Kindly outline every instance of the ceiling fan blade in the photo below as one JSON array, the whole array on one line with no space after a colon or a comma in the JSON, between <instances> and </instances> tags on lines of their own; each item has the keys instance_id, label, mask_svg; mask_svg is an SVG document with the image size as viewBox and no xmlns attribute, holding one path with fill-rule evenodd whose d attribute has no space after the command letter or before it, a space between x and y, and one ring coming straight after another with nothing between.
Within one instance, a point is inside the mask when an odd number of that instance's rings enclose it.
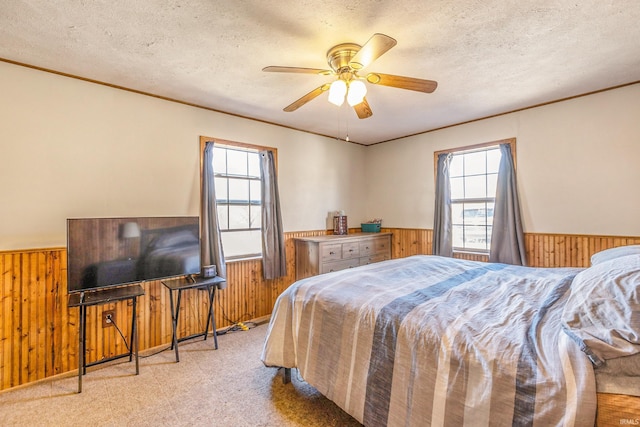
<instances>
[{"instance_id":1,"label":"ceiling fan blade","mask_svg":"<svg viewBox=\"0 0 640 427\"><path fill-rule=\"evenodd\" d=\"M283 109L286 112L291 112L297 110L297 109L318 96L329 89L330 85L329 84L325 84L308 93L292 103Z\"/></svg>"},{"instance_id":2,"label":"ceiling fan blade","mask_svg":"<svg viewBox=\"0 0 640 427\"><path fill-rule=\"evenodd\" d=\"M363 97L363 101L353 107L356 113L360 119L365 119L372 116L372 111L365 97L364 99Z\"/></svg>"},{"instance_id":3,"label":"ceiling fan blade","mask_svg":"<svg viewBox=\"0 0 640 427\"><path fill-rule=\"evenodd\" d=\"M262 71L269 72L276 72L299 73L312 74L325 75L329 75L333 73L331 70L297 67L272 66L267 66L262 69Z\"/></svg>"},{"instance_id":4,"label":"ceiling fan blade","mask_svg":"<svg viewBox=\"0 0 640 427\"><path fill-rule=\"evenodd\" d=\"M378 73L368 73L365 79L370 83L411 90L428 93L432 93L436 89L437 85L436 81L393 75Z\"/></svg>"},{"instance_id":5,"label":"ceiling fan blade","mask_svg":"<svg viewBox=\"0 0 640 427\"><path fill-rule=\"evenodd\" d=\"M397 41L389 36L379 33L375 33L360 49L350 61L349 66L356 70L359 70L366 67L394 46L396 45Z\"/></svg>"}]
</instances>

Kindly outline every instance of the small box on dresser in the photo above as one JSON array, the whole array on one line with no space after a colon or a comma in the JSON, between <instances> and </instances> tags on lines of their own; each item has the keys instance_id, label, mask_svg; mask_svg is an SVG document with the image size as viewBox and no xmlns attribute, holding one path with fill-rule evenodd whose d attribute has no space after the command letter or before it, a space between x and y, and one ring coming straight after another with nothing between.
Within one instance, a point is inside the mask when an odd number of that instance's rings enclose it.
<instances>
[{"instance_id":1,"label":"small box on dresser","mask_svg":"<svg viewBox=\"0 0 640 427\"><path fill-rule=\"evenodd\" d=\"M346 235L328 235L295 239L296 257L296 280L316 275L386 260L391 258L391 233L354 233Z\"/></svg>"}]
</instances>

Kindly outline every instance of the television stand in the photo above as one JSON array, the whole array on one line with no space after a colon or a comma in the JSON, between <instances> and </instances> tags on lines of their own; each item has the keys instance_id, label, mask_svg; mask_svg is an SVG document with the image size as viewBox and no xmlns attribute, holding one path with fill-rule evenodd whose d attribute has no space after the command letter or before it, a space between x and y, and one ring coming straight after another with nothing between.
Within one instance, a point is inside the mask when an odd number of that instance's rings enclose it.
<instances>
[{"instance_id":1,"label":"television stand","mask_svg":"<svg viewBox=\"0 0 640 427\"><path fill-rule=\"evenodd\" d=\"M129 356L129 361L133 360L135 354L136 375L139 375L138 344L137 321L137 297L144 295L144 290L139 284L135 285L78 292L69 295L68 303L68 307L78 307L79 311L80 325L79 329L78 368L78 393L82 392L82 377L86 372L87 367ZM88 363L86 361L86 325L87 307L96 305L100 305L127 300L132 300L132 311L131 334L129 346L129 352L111 357Z\"/></svg>"},{"instance_id":2,"label":"television stand","mask_svg":"<svg viewBox=\"0 0 640 427\"><path fill-rule=\"evenodd\" d=\"M217 276L207 278L191 275L184 277L162 280L163 285L169 290L172 322L172 342L171 347L175 352L176 363L179 359L178 343L185 340L197 337L203 337L205 341L207 338L209 326L212 325L214 344L214 349L218 349L216 325L215 322L214 301L216 288L222 288L227 279ZM182 292L189 289L206 290L208 293L208 309L206 325L204 331L178 338L177 326L178 322ZM174 293L177 293L177 300L174 304Z\"/></svg>"}]
</instances>

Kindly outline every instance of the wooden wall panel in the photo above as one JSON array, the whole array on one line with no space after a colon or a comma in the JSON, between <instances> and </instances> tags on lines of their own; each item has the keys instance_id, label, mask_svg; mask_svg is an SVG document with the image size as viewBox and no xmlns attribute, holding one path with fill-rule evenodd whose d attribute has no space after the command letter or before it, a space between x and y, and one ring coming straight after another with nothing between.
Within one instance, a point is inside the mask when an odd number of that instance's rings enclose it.
<instances>
[{"instance_id":1,"label":"wooden wall panel","mask_svg":"<svg viewBox=\"0 0 640 427\"><path fill-rule=\"evenodd\" d=\"M0 252L0 390L17 386L77 369L77 350L78 310L67 308L67 256L65 247L48 249ZM216 322L219 329L241 321L262 318L270 314L276 298L295 280L294 238L328 234L325 230L286 233L287 275L279 279L263 280L261 260L253 259L229 263L227 267L227 288L216 294ZM640 244L640 237L590 236L526 233L525 241L529 265L539 267L587 267L592 254L602 249L631 244ZM138 316L140 351L170 345L171 324L168 292L159 280L142 284L146 294L138 300ZM87 357L90 362L126 352L125 345L114 327L102 328L102 310L115 310L117 324L128 340L132 308L129 300L88 309ZM385 228L381 231L392 232L392 257L397 258L420 254L431 254L432 230L418 229ZM204 327L207 306L206 291L184 291L178 331L180 336L200 332ZM459 258L486 260L486 255L470 254L456 254Z\"/></svg>"},{"instance_id":2,"label":"wooden wall panel","mask_svg":"<svg viewBox=\"0 0 640 427\"><path fill-rule=\"evenodd\" d=\"M604 249L627 245L640 244L640 237L602 236L526 233L525 238L525 243L528 265L535 267L589 267L591 255Z\"/></svg>"},{"instance_id":3,"label":"wooden wall panel","mask_svg":"<svg viewBox=\"0 0 640 427\"><path fill-rule=\"evenodd\" d=\"M488 254L478 253L454 253L454 258L467 260L474 261L488 262L489 258Z\"/></svg>"},{"instance_id":4,"label":"wooden wall panel","mask_svg":"<svg viewBox=\"0 0 640 427\"><path fill-rule=\"evenodd\" d=\"M0 290L1 294L0 311L0 389L5 389L65 372L69 370L69 341L65 331L68 331L69 318L66 308L66 253L61 249L47 249L47 250L12 252L0 252Z\"/></svg>"},{"instance_id":5,"label":"wooden wall panel","mask_svg":"<svg viewBox=\"0 0 640 427\"><path fill-rule=\"evenodd\" d=\"M421 229L383 228L381 231L393 233L392 240L392 258L399 258L421 254L431 254L432 250L432 230Z\"/></svg>"}]
</instances>

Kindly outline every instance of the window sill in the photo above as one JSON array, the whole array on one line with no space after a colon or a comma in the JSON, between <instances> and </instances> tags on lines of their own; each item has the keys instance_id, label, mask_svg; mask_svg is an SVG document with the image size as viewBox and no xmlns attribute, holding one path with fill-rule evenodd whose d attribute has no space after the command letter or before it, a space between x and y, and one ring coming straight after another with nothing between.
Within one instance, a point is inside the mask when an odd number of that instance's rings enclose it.
<instances>
[{"instance_id":1,"label":"window sill","mask_svg":"<svg viewBox=\"0 0 640 427\"><path fill-rule=\"evenodd\" d=\"M490 252L488 251L476 250L477 251L470 250L466 250L454 249L453 252L455 254L469 255L484 256L489 256Z\"/></svg>"},{"instance_id":2,"label":"window sill","mask_svg":"<svg viewBox=\"0 0 640 427\"><path fill-rule=\"evenodd\" d=\"M241 262L245 261L258 260L262 259L261 255L257 256L253 256L241 257L226 259L225 258L225 263L229 264L230 263Z\"/></svg>"}]
</instances>

